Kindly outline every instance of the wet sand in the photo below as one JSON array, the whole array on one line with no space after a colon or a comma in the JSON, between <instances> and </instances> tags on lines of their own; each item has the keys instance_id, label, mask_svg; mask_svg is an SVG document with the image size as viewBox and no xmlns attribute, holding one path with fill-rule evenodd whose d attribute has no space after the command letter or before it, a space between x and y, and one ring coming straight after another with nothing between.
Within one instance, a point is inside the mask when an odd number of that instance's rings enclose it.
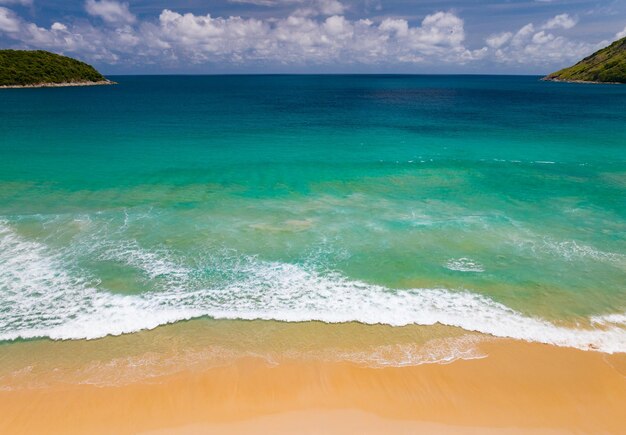
<instances>
[{"instance_id":1,"label":"wet sand","mask_svg":"<svg viewBox=\"0 0 626 435\"><path fill-rule=\"evenodd\" d=\"M611 355L508 340L488 340L477 345L484 358L398 367L370 367L350 362L296 359L275 362L249 356L237 358L224 365L196 364L170 373L110 384L73 383L68 381L30 386L3 378L0 393L0 433L88 433L92 434L169 433L430 433L564 433L572 431L587 433L623 433L626 427L623 410L626 399L626 354ZM38 376L55 378L55 369ZM105 376L115 378L115 368Z\"/></svg>"}]
</instances>

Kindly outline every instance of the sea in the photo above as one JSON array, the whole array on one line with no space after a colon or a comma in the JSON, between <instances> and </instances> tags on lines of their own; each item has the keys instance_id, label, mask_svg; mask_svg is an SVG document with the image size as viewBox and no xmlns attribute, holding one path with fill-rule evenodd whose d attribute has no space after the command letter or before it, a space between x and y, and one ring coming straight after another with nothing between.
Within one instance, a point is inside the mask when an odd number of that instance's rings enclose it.
<instances>
[{"instance_id":1,"label":"sea","mask_svg":"<svg viewBox=\"0 0 626 435\"><path fill-rule=\"evenodd\" d=\"M274 324L357 324L359 333L384 326L387 335L406 326L449 327L487 337L502 337L606 353L626 352L626 86L544 82L538 76L383 75L222 75L214 76L114 76L114 86L0 90L0 346L7 349L29 340L90 340L152 329L193 320L225 325L264 321Z\"/></svg>"}]
</instances>

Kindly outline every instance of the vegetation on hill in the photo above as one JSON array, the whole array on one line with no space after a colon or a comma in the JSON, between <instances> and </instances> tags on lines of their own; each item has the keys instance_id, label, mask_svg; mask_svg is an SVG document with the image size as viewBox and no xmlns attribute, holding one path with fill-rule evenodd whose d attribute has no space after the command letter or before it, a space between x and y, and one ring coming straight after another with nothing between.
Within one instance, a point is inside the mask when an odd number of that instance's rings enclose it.
<instances>
[{"instance_id":1,"label":"vegetation on hill","mask_svg":"<svg viewBox=\"0 0 626 435\"><path fill-rule=\"evenodd\" d=\"M565 81L602 82L626 83L626 37L625 37L598 51L582 60L573 66L548 75L544 79L548 80Z\"/></svg>"},{"instance_id":2,"label":"vegetation on hill","mask_svg":"<svg viewBox=\"0 0 626 435\"><path fill-rule=\"evenodd\" d=\"M47 84L101 82L107 79L91 66L83 62L67 57L40 50L35 51L15 50L0 50L0 86L21 86Z\"/></svg>"}]
</instances>

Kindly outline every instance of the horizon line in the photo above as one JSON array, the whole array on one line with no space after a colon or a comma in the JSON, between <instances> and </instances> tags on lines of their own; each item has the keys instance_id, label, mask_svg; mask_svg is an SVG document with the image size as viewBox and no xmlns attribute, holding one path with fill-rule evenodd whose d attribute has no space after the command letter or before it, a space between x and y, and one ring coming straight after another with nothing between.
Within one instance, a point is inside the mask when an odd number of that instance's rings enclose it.
<instances>
[{"instance_id":1,"label":"horizon line","mask_svg":"<svg viewBox=\"0 0 626 435\"><path fill-rule=\"evenodd\" d=\"M470 73L361 73L357 72L351 73L300 73L296 72L290 73L236 73L231 73L113 73L115 74L101 73L105 76L170 76L251 76L478 76L488 76L492 77L496 76L507 77L542 77L547 74L498 74Z\"/></svg>"}]
</instances>

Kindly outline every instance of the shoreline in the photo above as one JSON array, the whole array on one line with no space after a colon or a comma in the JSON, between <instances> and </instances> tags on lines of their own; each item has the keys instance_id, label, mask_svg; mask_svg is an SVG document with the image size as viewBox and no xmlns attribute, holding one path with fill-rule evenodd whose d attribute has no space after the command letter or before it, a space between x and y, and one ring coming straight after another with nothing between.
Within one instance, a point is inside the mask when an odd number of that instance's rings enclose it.
<instances>
[{"instance_id":1,"label":"shoreline","mask_svg":"<svg viewBox=\"0 0 626 435\"><path fill-rule=\"evenodd\" d=\"M622 85L626 83L616 82L606 82L596 81L574 80L566 80L554 78L553 78L544 77L539 80L544 81L562 83L571 83L592 84L603 84L618 85Z\"/></svg>"},{"instance_id":2,"label":"shoreline","mask_svg":"<svg viewBox=\"0 0 626 435\"><path fill-rule=\"evenodd\" d=\"M27 433L151 433L155 435L169 433L245 433L262 428L269 433L326 433L502 433L564 433L568 431L616 433L623 429L622 404L626 402L626 354L606 354L505 339L490 339L474 344L483 357L400 366L366 366L347 361L332 361L307 357L278 359L251 354L229 358L215 365L200 351L191 364L183 358L173 359L171 371L161 371L163 362L149 359L165 350L148 343L135 358L128 357L135 349L134 341L127 339L106 339L96 343L42 343L53 352L66 354L67 360L74 362L83 349L97 356L95 362L77 368L71 377L64 376L60 369L62 358L43 370L28 364L12 376L0 378L0 412L11 417L0 422L0 432L16 434ZM171 337L146 334L139 338L144 344L150 336L154 342L175 341ZM147 376L124 378L124 365L132 366L136 373L147 372ZM112 344L123 357L103 360L101 353L110 354ZM18 352L31 359L34 344L25 344ZM184 342L175 350L178 355L188 353L188 345ZM286 337L279 334L267 337L272 342ZM10 350L0 358L6 365ZM91 377L81 376L90 371ZM159 371L149 374L157 366Z\"/></svg>"},{"instance_id":3,"label":"shoreline","mask_svg":"<svg viewBox=\"0 0 626 435\"><path fill-rule=\"evenodd\" d=\"M44 83L25 85L6 85L0 86L0 89L12 89L35 88L45 88L68 87L93 86L109 85L113 85L118 83L113 81L107 80L92 82L88 81L82 82L74 82L52 83Z\"/></svg>"}]
</instances>

